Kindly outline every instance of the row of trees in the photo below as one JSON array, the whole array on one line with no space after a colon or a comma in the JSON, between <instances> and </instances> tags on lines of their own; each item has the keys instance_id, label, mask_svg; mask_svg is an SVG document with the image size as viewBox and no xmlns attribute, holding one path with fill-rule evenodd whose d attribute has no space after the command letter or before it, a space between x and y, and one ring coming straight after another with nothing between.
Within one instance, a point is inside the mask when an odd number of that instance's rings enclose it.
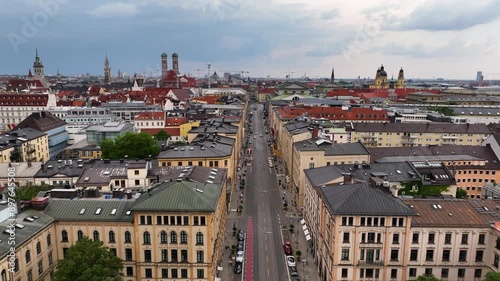
<instances>
[{"instance_id":1,"label":"row of trees","mask_svg":"<svg viewBox=\"0 0 500 281\"><path fill-rule=\"evenodd\" d=\"M104 140L101 144L102 159L119 159L127 156L131 159L139 158L142 159L150 157L156 157L160 152L160 148L156 140L164 141L169 139L170 137L166 132L160 131L154 137L146 133L134 133L130 132L118 137L114 140Z\"/></svg>"}]
</instances>

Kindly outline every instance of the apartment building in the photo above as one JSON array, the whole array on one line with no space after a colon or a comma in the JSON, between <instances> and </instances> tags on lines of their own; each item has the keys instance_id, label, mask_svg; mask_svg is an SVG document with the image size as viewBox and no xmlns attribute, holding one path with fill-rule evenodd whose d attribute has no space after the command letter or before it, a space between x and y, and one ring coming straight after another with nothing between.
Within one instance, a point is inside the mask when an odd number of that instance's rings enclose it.
<instances>
[{"instance_id":1,"label":"apartment building","mask_svg":"<svg viewBox=\"0 0 500 281\"><path fill-rule=\"evenodd\" d=\"M286 169L290 175L292 174L293 150L293 145L295 142L302 141L313 138L313 127L306 122L298 121L300 122L292 122L284 125L281 129L281 133L276 135L280 137L275 139L276 141ZM316 130L316 136L318 131Z\"/></svg>"},{"instance_id":2,"label":"apartment building","mask_svg":"<svg viewBox=\"0 0 500 281\"><path fill-rule=\"evenodd\" d=\"M41 94L35 93L0 93L0 132L10 130L14 128L19 123L34 112L44 111L52 107L56 107L56 96L52 93Z\"/></svg>"},{"instance_id":3,"label":"apartment building","mask_svg":"<svg viewBox=\"0 0 500 281\"><path fill-rule=\"evenodd\" d=\"M101 104L101 108L106 109L110 111L112 115L119 118L128 123L132 123L135 117L143 112L157 112L162 110L162 108L159 104L148 105L144 102L110 102Z\"/></svg>"},{"instance_id":4,"label":"apartment building","mask_svg":"<svg viewBox=\"0 0 500 281\"><path fill-rule=\"evenodd\" d=\"M494 144L487 143L483 146L466 146L462 145L446 146L430 146L408 147L392 147L388 148L382 147L374 147L369 149L372 163L388 163L401 161L420 162L436 162L443 163L449 170L455 179L457 188L461 188L467 191L468 198L481 198L483 185L494 182L500 182L500 162L495 153L493 148Z\"/></svg>"},{"instance_id":5,"label":"apartment building","mask_svg":"<svg viewBox=\"0 0 500 281\"><path fill-rule=\"evenodd\" d=\"M410 146L408 147L435 145L441 146L448 145L480 145L486 138L492 134L486 124L464 124L432 123L422 124L414 123L354 123L351 132L351 142L361 141L368 147L397 147Z\"/></svg>"},{"instance_id":6,"label":"apartment building","mask_svg":"<svg viewBox=\"0 0 500 281\"><path fill-rule=\"evenodd\" d=\"M14 169L15 173L14 183L18 186L24 186L34 184L34 176L40 169L43 164L42 162L30 162L12 163L0 163L0 186L4 187L8 187L8 183L12 181L12 174L11 170Z\"/></svg>"},{"instance_id":7,"label":"apartment building","mask_svg":"<svg viewBox=\"0 0 500 281\"><path fill-rule=\"evenodd\" d=\"M370 162L370 156L369 152L362 143L332 143L328 140L320 139L315 140L311 139L293 143L292 163L290 167L293 186L292 192L298 205L302 207L304 203L305 185L305 177L304 170L333 165L349 165L351 166L365 164Z\"/></svg>"},{"instance_id":8,"label":"apartment building","mask_svg":"<svg viewBox=\"0 0 500 281\"><path fill-rule=\"evenodd\" d=\"M0 163L17 162L43 162L49 160L49 144L47 134L31 128L26 128L24 129L20 129L3 134L0 135Z\"/></svg>"}]
</instances>

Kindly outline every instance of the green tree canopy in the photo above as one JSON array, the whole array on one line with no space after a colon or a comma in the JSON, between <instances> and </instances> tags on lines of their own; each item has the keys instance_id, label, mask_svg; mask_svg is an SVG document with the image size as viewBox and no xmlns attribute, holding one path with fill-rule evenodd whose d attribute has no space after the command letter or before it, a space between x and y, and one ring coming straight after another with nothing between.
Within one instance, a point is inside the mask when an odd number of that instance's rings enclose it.
<instances>
[{"instance_id":1,"label":"green tree canopy","mask_svg":"<svg viewBox=\"0 0 500 281\"><path fill-rule=\"evenodd\" d=\"M433 275L421 275L417 277L416 281L445 281L442 279L438 278Z\"/></svg>"},{"instance_id":2,"label":"green tree canopy","mask_svg":"<svg viewBox=\"0 0 500 281\"><path fill-rule=\"evenodd\" d=\"M93 241L86 237L82 238L84 239L78 241L68 249L65 258L59 263L51 281L65 281L69 280L76 281L121 281L122 279L120 273L123 267L123 261L108 250L107 248L103 247L103 242L99 241Z\"/></svg>"},{"instance_id":3,"label":"green tree canopy","mask_svg":"<svg viewBox=\"0 0 500 281\"><path fill-rule=\"evenodd\" d=\"M114 141L110 140L104 140L101 144L102 158L107 159L118 159L123 158L127 156L131 159L138 158L142 159L146 158L150 156L153 157L157 156L160 152L160 148L156 142L156 141L151 135L144 133L135 133L129 132L124 135L117 137Z\"/></svg>"},{"instance_id":4,"label":"green tree canopy","mask_svg":"<svg viewBox=\"0 0 500 281\"><path fill-rule=\"evenodd\" d=\"M456 194L456 198L467 198L467 191L462 188L457 188Z\"/></svg>"},{"instance_id":5,"label":"green tree canopy","mask_svg":"<svg viewBox=\"0 0 500 281\"><path fill-rule=\"evenodd\" d=\"M29 185L25 186L21 186L17 187L15 191L15 195L12 199L21 200L30 200L36 197L37 193L41 191L46 191L51 189L51 186L47 185L42 185L38 186L34 185Z\"/></svg>"},{"instance_id":6,"label":"green tree canopy","mask_svg":"<svg viewBox=\"0 0 500 281\"><path fill-rule=\"evenodd\" d=\"M437 107L429 107L428 110L435 111L442 114L446 116L454 116L455 114L453 108L447 107L439 107L435 106Z\"/></svg>"},{"instance_id":7,"label":"green tree canopy","mask_svg":"<svg viewBox=\"0 0 500 281\"><path fill-rule=\"evenodd\" d=\"M155 139L158 140L168 140L171 136L166 132L162 130L160 131L154 135Z\"/></svg>"},{"instance_id":8,"label":"green tree canopy","mask_svg":"<svg viewBox=\"0 0 500 281\"><path fill-rule=\"evenodd\" d=\"M486 277L485 281L500 281L500 272L488 272L486 275Z\"/></svg>"}]
</instances>

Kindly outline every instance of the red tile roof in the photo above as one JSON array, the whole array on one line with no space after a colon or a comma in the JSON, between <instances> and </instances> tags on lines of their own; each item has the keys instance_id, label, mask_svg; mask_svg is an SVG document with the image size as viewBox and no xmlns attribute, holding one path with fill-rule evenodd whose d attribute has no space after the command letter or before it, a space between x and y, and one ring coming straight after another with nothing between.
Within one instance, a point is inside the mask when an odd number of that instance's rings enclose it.
<instances>
[{"instance_id":1,"label":"red tile roof","mask_svg":"<svg viewBox=\"0 0 500 281\"><path fill-rule=\"evenodd\" d=\"M275 92L275 88L264 88L259 90L259 94L273 94Z\"/></svg>"},{"instance_id":2,"label":"red tile roof","mask_svg":"<svg viewBox=\"0 0 500 281\"><path fill-rule=\"evenodd\" d=\"M47 106L48 100L48 94L30 94L10 93L6 93L4 94L0 94L0 106Z\"/></svg>"},{"instance_id":3,"label":"red tile roof","mask_svg":"<svg viewBox=\"0 0 500 281\"><path fill-rule=\"evenodd\" d=\"M185 117L167 117L165 120L166 127L167 126L169 126L168 124L170 124L170 126L178 126L179 125L184 124L188 122L188 119Z\"/></svg>"},{"instance_id":4,"label":"red tile roof","mask_svg":"<svg viewBox=\"0 0 500 281\"><path fill-rule=\"evenodd\" d=\"M163 112L143 112L136 116L134 120L164 120L165 116L165 113Z\"/></svg>"},{"instance_id":5,"label":"red tile roof","mask_svg":"<svg viewBox=\"0 0 500 281\"><path fill-rule=\"evenodd\" d=\"M205 102L208 104L216 104L220 96L216 95L207 95L205 96L192 98L191 101L194 102Z\"/></svg>"},{"instance_id":6,"label":"red tile roof","mask_svg":"<svg viewBox=\"0 0 500 281\"><path fill-rule=\"evenodd\" d=\"M180 136L180 128L147 128L145 129L141 129L141 132L148 133L146 134L154 135L158 133L160 131L164 131L170 135L171 136Z\"/></svg>"}]
</instances>

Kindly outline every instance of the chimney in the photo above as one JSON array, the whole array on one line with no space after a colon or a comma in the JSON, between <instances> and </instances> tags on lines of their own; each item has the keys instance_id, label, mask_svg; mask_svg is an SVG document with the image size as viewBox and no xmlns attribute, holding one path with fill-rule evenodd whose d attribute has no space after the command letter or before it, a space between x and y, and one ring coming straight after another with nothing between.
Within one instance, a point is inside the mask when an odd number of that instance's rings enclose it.
<instances>
[{"instance_id":1,"label":"chimney","mask_svg":"<svg viewBox=\"0 0 500 281\"><path fill-rule=\"evenodd\" d=\"M313 128L312 133L312 137L313 139L317 139L318 135L318 128Z\"/></svg>"},{"instance_id":2,"label":"chimney","mask_svg":"<svg viewBox=\"0 0 500 281\"><path fill-rule=\"evenodd\" d=\"M353 182L353 178L351 174L349 173L344 173L343 176L343 180L344 178L343 184L352 184Z\"/></svg>"}]
</instances>

